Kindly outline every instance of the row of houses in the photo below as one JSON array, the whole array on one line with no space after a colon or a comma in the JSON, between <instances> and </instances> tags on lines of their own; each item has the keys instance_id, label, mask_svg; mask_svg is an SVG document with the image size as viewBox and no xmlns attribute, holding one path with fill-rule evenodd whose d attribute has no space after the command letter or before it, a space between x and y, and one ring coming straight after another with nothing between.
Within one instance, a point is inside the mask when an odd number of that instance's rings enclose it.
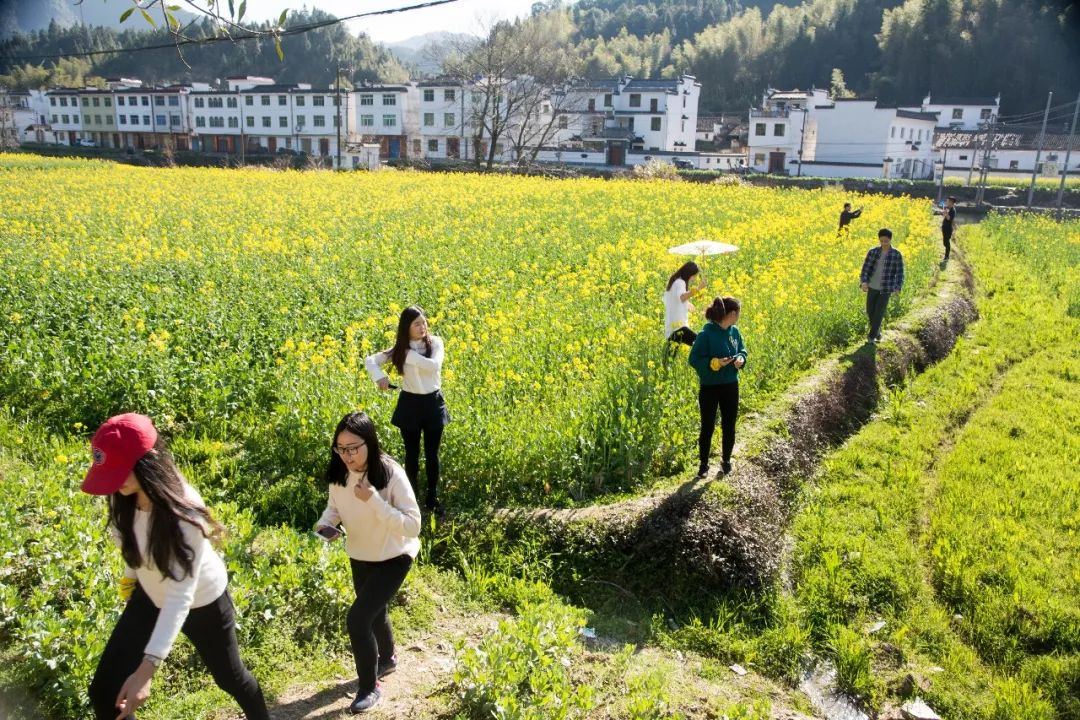
<instances>
[{"instance_id":1,"label":"row of houses","mask_svg":"<svg viewBox=\"0 0 1080 720\"><path fill-rule=\"evenodd\" d=\"M938 98L927 95L919 106L899 107L884 105L872 99L832 99L825 90L768 90L759 108L750 110L747 131L747 163L754 171L829 177L878 177L912 179L936 179L942 175L977 174L984 158L991 172L1000 175L1040 173L1052 177L1065 172L1080 173L1080 138L1070 138L1068 134L1048 133L1042 139L1040 154L1039 133L991 132L992 121L1000 115L1000 97ZM1067 170L1063 165L1071 143L1072 151Z\"/></svg>"},{"instance_id":2,"label":"row of houses","mask_svg":"<svg viewBox=\"0 0 1080 720\"><path fill-rule=\"evenodd\" d=\"M693 76L648 81L631 77L578 81L547 95L530 111L529 122L543 129L524 142L512 129L494 140L476 128L484 87L445 79L397 84L366 85L345 91L303 83L282 84L265 77L235 76L214 87L205 82L148 87L135 78L110 78L104 88L67 88L9 94L14 104L13 133L18 141L136 149L165 148L231 155L292 152L325 157L341 164L373 166L383 159L470 160L493 153L497 161L513 161L526 152L540 161L587 165L634 165L658 160L686 167L832 177L879 177L919 179L976 172L989 146L988 166L996 173L1029 173L1036 168L1036 134L998 132L988 138L987 125L1000 114L1000 97L940 98L927 95L919 106L889 106L872 99L833 98L824 90L768 90L748 114L699 117L700 85ZM1053 132L1045 137L1037 170L1049 176L1062 172L1070 141L1076 150L1067 172L1080 172L1080 141Z\"/></svg>"},{"instance_id":3,"label":"row of houses","mask_svg":"<svg viewBox=\"0 0 1080 720\"><path fill-rule=\"evenodd\" d=\"M367 85L344 91L302 83L282 84L265 77L235 76L216 88L205 82L148 87L135 78L110 78L104 88L69 88L12 93L17 141L132 149L164 148L226 154L295 152L334 158L359 144L376 145L381 159L411 158L432 160L488 157L490 136L476 130L481 90L452 80ZM700 85L691 75L667 80L639 80L631 77L574 83L550 95L534 110L529 122L549 128L537 150L539 160L567 160L618 165L644 161L646 155L694 154ZM510 147L510 134L495 141L497 160L513 160L522 149Z\"/></svg>"}]
</instances>

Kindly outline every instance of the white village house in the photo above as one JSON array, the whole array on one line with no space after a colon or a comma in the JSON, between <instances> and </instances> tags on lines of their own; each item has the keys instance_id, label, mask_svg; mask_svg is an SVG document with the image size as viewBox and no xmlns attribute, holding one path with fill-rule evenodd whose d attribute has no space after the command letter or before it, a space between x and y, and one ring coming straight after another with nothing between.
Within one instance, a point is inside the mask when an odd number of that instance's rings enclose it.
<instances>
[{"instance_id":1,"label":"white village house","mask_svg":"<svg viewBox=\"0 0 1080 720\"><path fill-rule=\"evenodd\" d=\"M885 106L872 99L831 99L824 90L796 91L770 91L763 97L762 108L750 110L749 163L755 171L830 177L875 177L917 179L933 178L934 166L933 138L937 114Z\"/></svg>"},{"instance_id":2,"label":"white village house","mask_svg":"<svg viewBox=\"0 0 1080 720\"><path fill-rule=\"evenodd\" d=\"M937 128L955 131L973 131L981 129L994 118L1000 115L1000 94L996 97L972 97L968 98L950 97L932 98L932 94L926 94L920 107L906 107L905 110L937 114L938 118Z\"/></svg>"},{"instance_id":3,"label":"white village house","mask_svg":"<svg viewBox=\"0 0 1080 720\"><path fill-rule=\"evenodd\" d=\"M1070 135L1048 132L1043 139L1041 153L1039 153L1039 132L995 132L989 139L989 155L987 162L991 176L1021 178L1030 176L1036 168L1036 154L1039 158L1037 170L1039 175L1046 177L1060 177L1063 172L1073 175L1080 175L1080 135L1072 138L1067 170L1065 166L1066 155L1070 147ZM987 147L988 132L957 132L939 132L935 139L935 145L941 160L945 160L945 177L978 177Z\"/></svg>"}]
</instances>

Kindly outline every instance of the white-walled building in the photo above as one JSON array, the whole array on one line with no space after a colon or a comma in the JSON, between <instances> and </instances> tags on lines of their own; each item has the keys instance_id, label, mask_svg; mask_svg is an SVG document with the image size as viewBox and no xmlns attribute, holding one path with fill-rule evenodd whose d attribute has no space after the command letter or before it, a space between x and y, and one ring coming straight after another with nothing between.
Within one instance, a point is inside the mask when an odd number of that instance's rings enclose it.
<instances>
[{"instance_id":1,"label":"white-walled building","mask_svg":"<svg viewBox=\"0 0 1080 720\"><path fill-rule=\"evenodd\" d=\"M750 111L749 164L756 171L830 177L884 177L914 179L933 178L933 141L937 114L883 106L874 99L830 99L824 90L812 90L807 92L789 92L771 91L765 97L762 108Z\"/></svg>"},{"instance_id":2,"label":"white-walled building","mask_svg":"<svg viewBox=\"0 0 1080 720\"><path fill-rule=\"evenodd\" d=\"M450 80L435 80L418 83L412 96L416 99L416 113L419 121L418 136L412 137L412 155L429 159L469 159L474 149L469 147L468 120L474 106L472 93L458 82Z\"/></svg>"},{"instance_id":3,"label":"white-walled building","mask_svg":"<svg viewBox=\"0 0 1080 720\"><path fill-rule=\"evenodd\" d=\"M0 100L4 105L0 110L4 114L0 121L0 127L6 134L9 142L19 144L29 142L43 143L54 142L49 124L48 101L43 90L25 91L0 92Z\"/></svg>"},{"instance_id":4,"label":"white-walled building","mask_svg":"<svg viewBox=\"0 0 1080 720\"><path fill-rule=\"evenodd\" d=\"M693 153L696 143L698 107L701 86L693 76L684 75L674 79L638 80L628 76L611 80L588 80L568 86L553 102L558 128L550 149L562 155L582 155L581 162L596 162L598 154L603 154L603 162L612 165L627 165L629 153Z\"/></svg>"},{"instance_id":5,"label":"white-walled building","mask_svg":"<svg viewBox=\"0 0 1080 720\"><path fill-rule=\"evenodd\" d=\"M380 146L380 156L389 159L398 159L416 155L409 147L408 139L411 125L413 134L419 131L415 118L416 104L412 97L413 85L364 85L353 90L352 102L355 107L355 121L352 128L355 135Z\"/></svg>"},{"instance_id":6,"label":"white-walled building","mask_svg":"<svg viewBox=\"0 0 1080 720\"><path fill-rule=\"evenodd\" d=\"M982 128L1000 113L1000 94L996 97L973 97L969 98L951 97L932 98L931 94L927 94L920 107L903 108L909 110L927 113L936 113L938 117L938 128L956 131L974 131Z\"/></svg>"},{"instance_id":7,"label":"white-walled building","mask_svg":"<svg viewBox=\"0 0 1080 720\"><path fill-rule=\"evenodd\" d=\"M76 89L54 89L46 92L49 104L49 123L52 134L52 141L56 144L71 146L77 145L82 136L82 115L79 103L80 90Z\"/></svg>"},{"instance_id":8,"label":"white-walled building","mask_svg":"<svg viewBox=\"0 0 1080 720\"><path fill-rule=\"evenodd\" d=\"M1066 171L1065 162L1071 137L1061 134L1047 134L1043 139L1041 155L1039 152L1039 132L1011 133L997 132L989 139L990 150L987 162L991 175L1006 176L1030 175L1036 167L1036 155L1039 154L1038 173L1045 177L1059 177ZM945 161L945 176L964 177L971 173L977 179L983 160L987 143L987 132L938 132L934 141L940 159ZM1080 174L1080 137L1073 137L1067 171L1071 175Z\"/></svg>"}]
</instances>

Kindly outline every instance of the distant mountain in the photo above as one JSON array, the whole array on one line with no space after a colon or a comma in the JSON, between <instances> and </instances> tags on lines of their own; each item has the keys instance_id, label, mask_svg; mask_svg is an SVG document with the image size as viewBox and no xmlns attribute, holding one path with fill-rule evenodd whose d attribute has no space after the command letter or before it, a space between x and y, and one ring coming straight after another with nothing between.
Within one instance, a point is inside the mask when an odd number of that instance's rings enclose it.
<instances>
[{"instance_id":1,"label":"distant mountain","mask_svg":"<svg viewBox=\"0 0 1080 720\"><path fill-rule=\"evenodd\" d=\"M419 73L426 75L438 75L442 69L438 61L434 58L438 56L438 49L447 45L476 38L472 35L444 32L432 32L409 38L405 40L393 43L384 43L385 47L404 65L415 67Z\"/></svg>"},{"instance_id":2,"label":"distant mountain","mask_svg":"<svg viewBox=\"0 0 1080 720\"><path fill-rule=\"evenodd\" d=\"M131 0L84 0L80 3L70 0L0 0L0 40L6 39L17 32L30 32L47 29L52 21L65 28L82 24L120 29L150 29L149 24L136 12L123 25L118 20L126 9L133 7ZM179 11L174 14L183 24L195 19L195 14ZM164 23L158 6L154 18L159 25Z\"/></svg>"}]
</instances>

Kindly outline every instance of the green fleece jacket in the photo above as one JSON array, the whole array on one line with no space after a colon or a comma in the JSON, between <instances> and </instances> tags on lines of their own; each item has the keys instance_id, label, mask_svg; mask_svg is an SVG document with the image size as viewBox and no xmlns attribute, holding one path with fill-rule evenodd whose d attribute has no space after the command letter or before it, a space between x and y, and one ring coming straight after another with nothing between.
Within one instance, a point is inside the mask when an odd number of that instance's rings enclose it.
<instances>
[{"instance_id":1,"label":"green fleece jacket","mask_svg":"<svg viewBox=\"0 0 1080 720\"><path fill-rule=\"evenodd\" d=\"M707 322L694 342L689 354L688 362L697 372L702 385L716 385L737 382L739 370L732 362L717 370L713 370L710 365L712 358L739 356L746 362L747 358L747 350L737 326L732 326L726 329L713 322Z\"/></svg>"}]
</instances>

